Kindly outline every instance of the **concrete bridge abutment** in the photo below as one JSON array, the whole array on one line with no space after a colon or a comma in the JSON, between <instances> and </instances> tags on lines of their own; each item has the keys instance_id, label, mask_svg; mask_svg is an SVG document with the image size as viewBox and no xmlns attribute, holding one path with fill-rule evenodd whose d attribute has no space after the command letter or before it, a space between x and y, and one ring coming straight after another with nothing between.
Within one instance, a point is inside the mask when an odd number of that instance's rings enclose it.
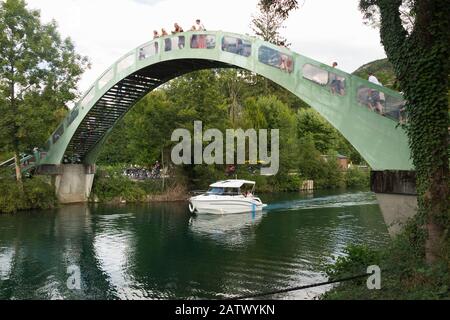
<instances>
[{"instance_id":1,"label":"concrete bridge abutment","mask_svg":"<svg viewBox=\"0 0 450 320\"><path fill-rule=\"evenodd\" d=\"M414 171L373 171L371 174L371 190L376 193L376 194L384 220L388 228L390 235L394 236L400 232L405 223L417 213L418 203L417 205L416 175Z\"/></svg>"},{"instance_id":2,"label":"concrete bridge abutment","mask_svg":"<svg viewBox=\"0 0 450 320\"><path fill-rule=\"evenodd\" d=\"M43 175L48 175L52 176L52 184L54 185L56 194L58 199L61 204L83 203L88 202L92 187L96 170L96 165L72 164L62 164L60 165L44 165L39 167L37 173Z\"/></svg>"}]
</instances>

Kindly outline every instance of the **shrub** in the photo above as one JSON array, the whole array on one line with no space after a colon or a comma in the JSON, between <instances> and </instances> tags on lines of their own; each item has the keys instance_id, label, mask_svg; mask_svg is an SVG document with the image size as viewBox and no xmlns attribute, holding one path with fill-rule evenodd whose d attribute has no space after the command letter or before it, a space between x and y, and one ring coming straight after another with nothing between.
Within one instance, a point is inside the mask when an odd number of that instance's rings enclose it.
<instances>
[{"instance_id":1,"label":"shrub","mask_svg":"<svg viewBox=\"0 0 450 320\"><path fill-rule=\"evenodd\" d=\"M356 187L369 187L370 183L370 175L368 171L363 171L356 168L351 168L346 172L345 179L347 187L351 188Z\"/></svg>"},{"instance_id":2,"label":"shrub","mask_svg":"<svg viewBox=\"0 0 450 320\"><path fill-rule=\"evenodd\" d=\"M337 258L334 263L325 266L325 271L328 276L330 280L334 280L366 273L368 266L375 265L380 265L381 257L380 252L374 250L364 245L348 245L344 250L345 255Z\"/></svg>"},{"instance_id":3,"label":"shrub","mask_svg":"<svg viewBox=\"0 0 450 320\"><path fill-rule=\"evenodd\" d=\"M27 200L27 204L28 208L33 209L47 209L55 207L56 199L55 191L52 185L45 180L45 178L38 177L34 177L31 179L26 179L24 182L24 190L25 196Z\"/></svg>"},{"instance_id":4,"label":"shrub","mask_svg":"<svg viewBox=\"0 0 450 320\"><path fill-rule=\"evenodd\" d=\"M47 182L44 178L39 177L35 177L31 179L25 179L23 182L23 191L17 182L11 178L2 176L0 179L0 213L14 213L21 210L40 209L48 209L54 207L56 202L56 198L53 186Z\"/></svg>"}]
</instances>

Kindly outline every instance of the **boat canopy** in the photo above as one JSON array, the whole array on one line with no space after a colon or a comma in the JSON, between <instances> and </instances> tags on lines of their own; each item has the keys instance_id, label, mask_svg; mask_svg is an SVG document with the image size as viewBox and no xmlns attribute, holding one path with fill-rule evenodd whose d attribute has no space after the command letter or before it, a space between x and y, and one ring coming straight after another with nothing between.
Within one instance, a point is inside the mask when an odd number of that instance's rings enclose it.
<instances>
[{"instance_id":1,"label":"boat canopy","mask_svg":"<svg viewBox=\"0 0 450 320\"><path fill-rule=\"evenodd\" d=\"M224 181L220 181L210 185L210 187L215 188L239 188L246 184L253 185L254 187L255 183L254 181L242 180L226 180Z\"/></svg>"}]
</instances>

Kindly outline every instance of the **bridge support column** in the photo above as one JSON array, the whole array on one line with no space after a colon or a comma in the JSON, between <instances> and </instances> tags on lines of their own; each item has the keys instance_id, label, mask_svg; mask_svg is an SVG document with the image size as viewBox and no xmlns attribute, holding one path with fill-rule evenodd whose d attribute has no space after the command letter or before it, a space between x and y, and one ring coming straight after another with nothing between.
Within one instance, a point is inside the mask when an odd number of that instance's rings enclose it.
<instances>
[{"instance_id":1,"label":"bridge support column","mask_svg":"<svg viewBox=\"0 0 450 320\"><path fill-rule=\"evenodd\" d=\"M86 165L78 164L74 165L70 164L64 164L60 166L59 174L54 176L54 182L56 194L59 202L63 204L80 203L88 202L92 187L96 168L95 165Z\"/></svg>"},{"instance_id":2,"label":"bridge support column","mask_svg":"<svg viewBox=\"0 0 450 320\"><path fill-rule=\"evenodd\" d=\"M387 224L390 235L394 236L399 233L407 220L416 214L418 205L417 206L416 176L414 171L373 171L371 174L371 190L375 192L381 209L385 223Z\"/></svg>"}]
</instances>

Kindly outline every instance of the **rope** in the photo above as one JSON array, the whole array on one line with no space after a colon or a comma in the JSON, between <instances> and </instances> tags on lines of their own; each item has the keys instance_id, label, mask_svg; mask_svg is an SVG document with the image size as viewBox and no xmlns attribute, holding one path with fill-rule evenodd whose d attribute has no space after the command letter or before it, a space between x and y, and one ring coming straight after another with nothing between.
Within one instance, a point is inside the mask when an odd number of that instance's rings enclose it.
<instances>
[{"instance_id":1,"label":"rope","mask_svg":"<svg viewBox=\"0 0 450 320\"><path fill-rule=\"evenodd\" d=\"M337 280L330 281L313 284L296 287L289 288L281 290L256 294L239 296L231 298L223 299L226 300L241 300L262 297L277 294L284 293L312 288L336 283L350 281L370 276L370 274L365 273L367 274L362 274L350 277Z\"/></svg>"}]
</instances>

